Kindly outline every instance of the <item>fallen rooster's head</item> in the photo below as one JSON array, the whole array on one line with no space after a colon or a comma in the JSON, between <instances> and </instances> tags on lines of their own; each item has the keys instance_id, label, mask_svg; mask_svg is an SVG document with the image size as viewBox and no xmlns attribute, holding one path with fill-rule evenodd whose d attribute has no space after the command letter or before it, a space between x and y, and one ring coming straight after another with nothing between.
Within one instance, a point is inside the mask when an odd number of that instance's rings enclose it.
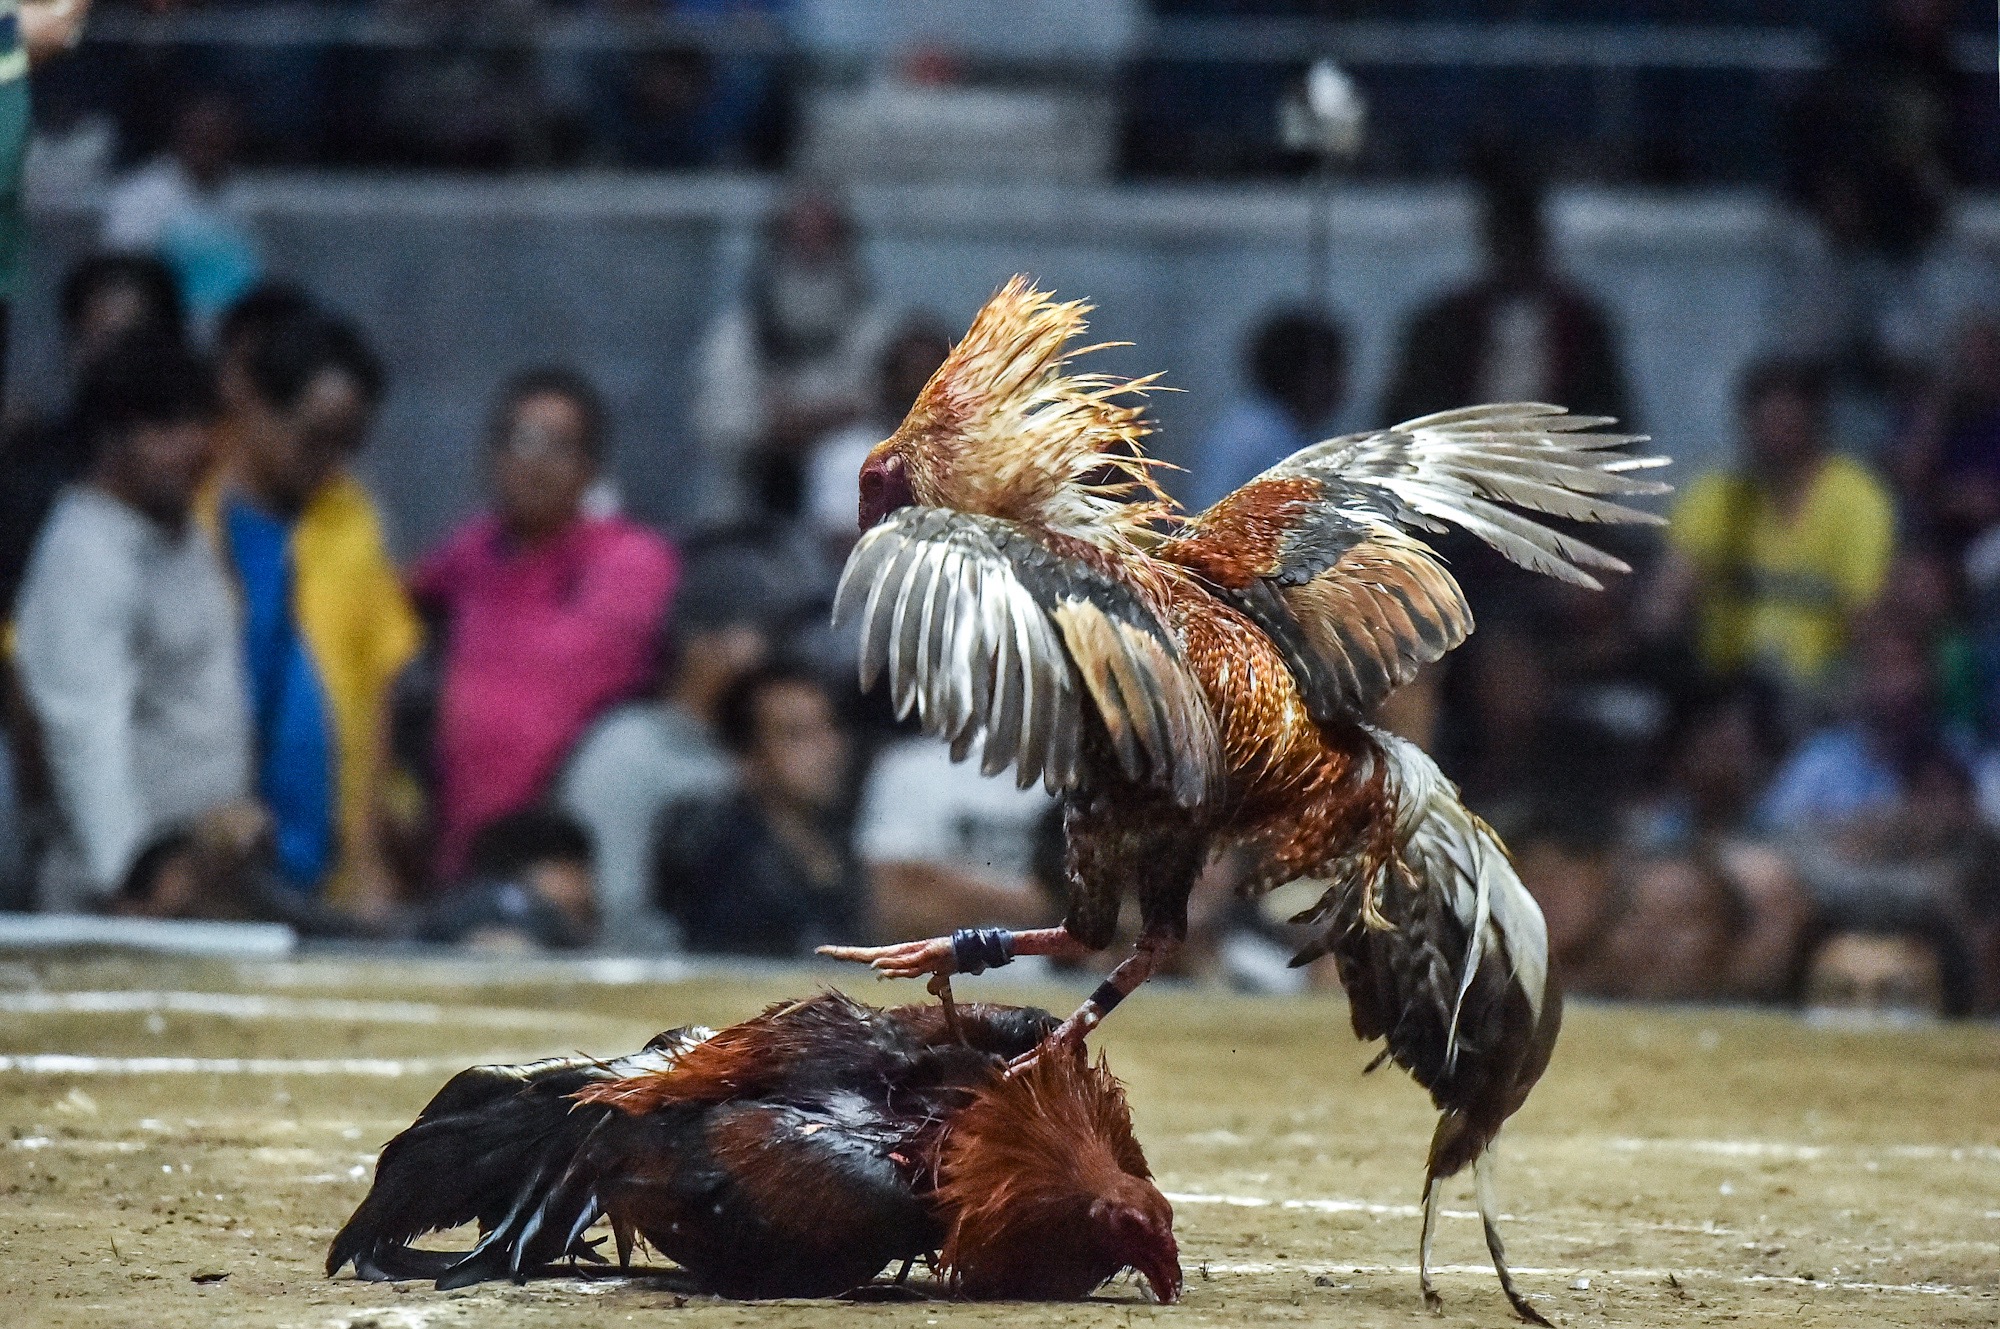
<instances>
[{"instance_id":1,"label":"fallen rooster's head","mask_svg":"<svg viewBox=\"0 0 2000 1329\"><path fill-rule=\"evenodd\" d=\"M1027 1069L987 1085L967 1108L953 1118L939 1154L939 1197L954 1214L941 1259L959 1294L978 1299L1080 1299L1127 1268L1139 1272L1161 1303L1176 1301L1183 1285L1169 1203L1154 1184L1134 1133L1122 1088L1101 1062L1091 1066L1079 1050L1051 1046Z\"/></svg>"}]
</instances>

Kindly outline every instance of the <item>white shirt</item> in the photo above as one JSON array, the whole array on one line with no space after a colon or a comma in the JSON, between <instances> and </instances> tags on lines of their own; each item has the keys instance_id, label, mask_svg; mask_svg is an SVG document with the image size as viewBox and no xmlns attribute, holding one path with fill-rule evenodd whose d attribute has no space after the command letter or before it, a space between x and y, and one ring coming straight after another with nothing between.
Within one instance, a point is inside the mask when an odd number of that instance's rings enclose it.
<instances>
[{"instance_id":1,"label":"white shirt","mask_svg":"<svg viewBox=\"0 0 2000 1329\"><path fill-rule=\"evenodd\" d=\"M853 535L857 529L859 502L859 471L874 447L896 430L894 422L884 429L879 421L865 420L835 430L818 441L807 459L802 515L817 529Z\"/></svg>"},{"instance_id":2,"label":"white shirt","mask_svg":"<svg viewBox=\"0 0 2000 1329\"><path fill-rule=\"evenodd\" d=\"M1039 785L1024 791L1016 787L1011 770L991 779L980 776L977 751L963 763L952 763L947 744L930 738L910 738L891 745L879 754L864 790L857 836L859 856L867 863L919 862L966 872L1001 886L1029 892L1037 831L1055 801Z\"/></svg>"},{"instance_id":3,"label":"white shirt","mask_svg":"<svg viewBox=\"0 0 2000 1329\"><path fill-rule=\"evenodd\" d=\"M20 595L16 626L16 661L44 738L67 836L84 880L67 888L102 897L117 888L141 851L167 831L250 791L250 734L236 598L210 539L196 527L173 533L99 490L84 485L63 494L36 545ZM83 903L74 898L44 901L51 906Z\"/></svg>"}]
</instances>

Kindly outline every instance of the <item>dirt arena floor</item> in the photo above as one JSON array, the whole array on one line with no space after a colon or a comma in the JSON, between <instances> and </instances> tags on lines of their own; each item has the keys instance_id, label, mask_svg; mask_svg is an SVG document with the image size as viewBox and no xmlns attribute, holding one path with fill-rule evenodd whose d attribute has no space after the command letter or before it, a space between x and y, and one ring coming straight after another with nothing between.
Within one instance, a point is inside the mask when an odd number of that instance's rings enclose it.
<instances>
[{"instance_id":1,"label":"dirt arena floor","mask_svg":"<svg viewBox=\"0 0 2000 1329\"><path fill-rule=\"evenodd\" d=\"M575 1051L618 1054L669 1024L728 1021L839 976L833 969L694 977L622 963L189 962L75 959L0 962L0 1323L12 1326L306 1326L321 1329L439 1329L475 1325L955 1325L1314 1324L1428 1327L1415 1284L1416 1198L1432 1115L1422 1094L1396 1072L1367 1076L1338 999L1246 999L1159 988L1129 1003L1107 1027L1102 1044L1131 1089L1142 1140L1174 1205L1188 1283L1183 1305L1155 1308L1135 1283L1114 1284L1091 1303L1055 1307L727 1303L682 1295L660 1277L559 1280L441 1294L424 1284L371 1285L321 1276L326 1241L364 1193L377 1149L460 1066ZM1751 1012L1584 1007L1573 1010L1551 1073L1505 1137L1501 1178L1510 1250L1528 1293L1558 1324L2000 1325L2000 1031L1990 1026L1836 1029ZM1509 1323L1462 1190L1438 1243L1448 1326ZM970 993L1067 1005L1077 992L984 982ZM855 994L879 1002L918 999L921 988L846 976Z\"/></svg>"}]
</instances>

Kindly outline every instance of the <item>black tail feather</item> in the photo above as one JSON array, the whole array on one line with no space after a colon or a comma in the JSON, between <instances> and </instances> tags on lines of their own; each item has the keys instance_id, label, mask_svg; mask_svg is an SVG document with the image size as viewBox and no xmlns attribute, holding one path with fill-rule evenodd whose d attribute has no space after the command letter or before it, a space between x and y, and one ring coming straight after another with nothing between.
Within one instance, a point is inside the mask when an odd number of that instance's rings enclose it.
<instances>
[{"instance_id":1,"label":"black tail feather","mask_svg":"<svg viewBox=\"0 0 2000 1329\"><path fill-rule=\"evenodd\" d=\"M384 1147L370 1193L332 1242L326 1264L330 1276L351 1262L362 1277L436 1277L438 1253L413 1251L412 1240L475 1220L490 1238L511 1214L534 1211L542 1197L537 1186L562 1175L572 1157L609 1109L575 1104L569 1095L608 1072L603 1063L566 1059L516 1067L482 1067L464 1072L447 1085L410 1127ZM451 1256L456 1271L488 1244L484 1241L471 1253Z\"/></svg>"}]
</instances>

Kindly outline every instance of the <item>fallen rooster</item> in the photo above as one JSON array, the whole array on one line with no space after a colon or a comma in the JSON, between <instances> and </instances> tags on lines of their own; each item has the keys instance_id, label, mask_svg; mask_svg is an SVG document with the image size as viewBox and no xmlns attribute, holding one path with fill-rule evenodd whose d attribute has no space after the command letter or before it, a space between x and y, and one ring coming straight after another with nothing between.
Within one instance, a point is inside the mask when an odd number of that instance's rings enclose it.
<instances>
[{"instance_id":1,"label":"fallen rooster","mask_svg":"<svg viewBox=\"0 0 2000 1329\"><path fill-rule=\"evenodd\" d=\"M980 1299L1081 1299L1127 1268L1138 1271L1161 1302L1176 1300L1182 1281L1169 1204L1152 1182L1121 1088L1106 1068L1070 1046L1051 1049L1011 1077L1005 1065L1038 1046L1057 1022L1041 1010L974 1004L875 1009L830 992L717 1031L683 1028L656 1036L641 1053L611 1062L575 1058L469 1069L454 1078L382 1152L371 1192L331 1244L329 1275L351 1263L363 1279L429 1278L448 1289L496 1278L524 1279L562 1261L606 1262L587 1230L607 1219L621 1268L640 1238L712 1292L743 1298L836 1296L867 1284L895 1263L930 1262L951 1295ZM470 1251L428 1251L411 1242L476 1220L482 1237Z\"/></svg>"}]
</instances>

